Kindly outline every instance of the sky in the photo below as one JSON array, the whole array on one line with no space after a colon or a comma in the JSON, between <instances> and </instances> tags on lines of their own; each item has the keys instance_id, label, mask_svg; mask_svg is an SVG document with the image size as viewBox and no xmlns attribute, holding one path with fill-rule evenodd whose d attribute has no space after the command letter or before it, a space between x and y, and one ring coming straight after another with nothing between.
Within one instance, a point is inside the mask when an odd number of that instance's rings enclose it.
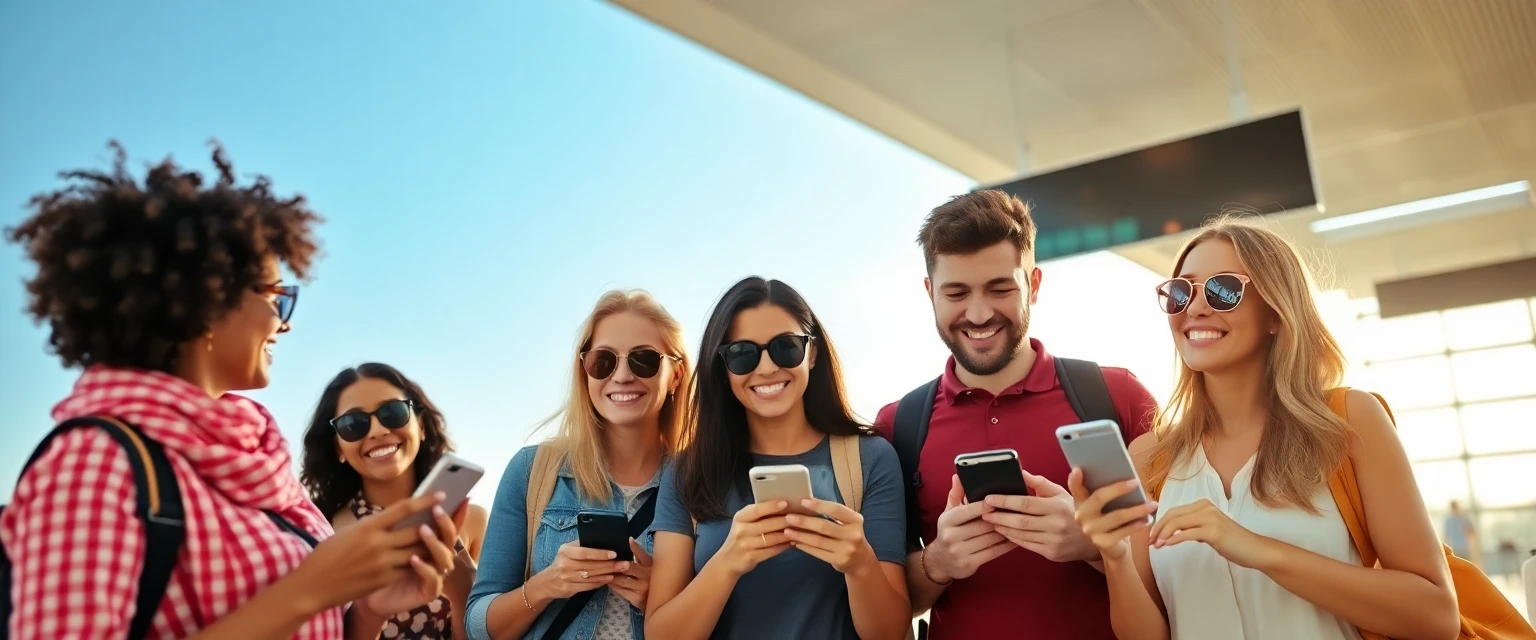
<instances>
[{"instance_id":1,"label":"sky","mask_svg":"<svg viewBox=\"0 0 1536 640\"><path fill-rule=\"evenodd\" d=\"M249 394L268 407L295 448L324 384L342 368L367 361L391 363L419 382L445 415L460 452L489 470L472 499L489 504L503 467L565 396L578 326L603 290L647 288L682 322L693 350L709 310L729 285L748 274L780 278L804 293L842 354L852 403L864 417L939 373L947 353L934 330L915 233L927 210L976 186L970 179L814 101L611 5L589 0L436 3L194 3L49 1L0 2L0 228L21 221L30 195L57 187L60 169L110 166L109 138L123 142L136 169L169 155L187 166L209 170L207 140L220 139L241 175L268 174L280 194L302 193L327 221L319 230L325 253L301 293L291 333L280 336L271 387ZM1110 253L1096 253L1049 263L1031 331L1055 352L1132 368L1160 398L1167 394L1172 347L1150 293L1159 276ZM0 406L11 446L0 448L0 493L9 494L26 456L52 424L48 413L77 377L45 351L47 332L24 315L23 279L32 274L17 245L0 244Z\"/></svg>"}]
</instances>

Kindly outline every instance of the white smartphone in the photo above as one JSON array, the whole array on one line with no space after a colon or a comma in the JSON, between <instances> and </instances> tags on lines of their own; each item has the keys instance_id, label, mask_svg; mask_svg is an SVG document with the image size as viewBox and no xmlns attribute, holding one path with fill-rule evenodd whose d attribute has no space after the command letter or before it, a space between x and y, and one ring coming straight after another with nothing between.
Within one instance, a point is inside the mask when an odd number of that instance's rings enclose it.
<instances>
[{"instance_id":1,"label":"white smartphone","mask_svg":"<svg viewBox=\"0 0 1536 640\"><path fill-rule=\"evenodd\" d=\"M814 497L808 468L802 464L753 467L750 471L750 477L754 503L761 503L782 500L788 502L787 512L805 515L818 515L801 505L801 500Z\"/></svg>"},{"instance_id":2,"label":"white smartphone","mask_svg":"<svg viewBox=\"0 0 1536 640\"><path fill-rule=\"evenodd\" d=\"M1070 425L1058 428L1056 434L1063 453L1070 466L1082 469L1085 488L1091 493L1112 484L1138 478L1133 462L1124 442L1119 425L1110 419ZM1130 492L1111 501L1102 509L1103 513L1144 504L1148 501L1140 485Z\"/></svg>"},{"instance_id":3,"label":"white smartphone","mask_svg":"<svg viewBox=\"0 0 1536 640\"><path fill-rule=\"evenodd\" d=\"M467 500L469 492L484 474L483 468L453 454L445 453L419 485L412 497L424 496L437 491L443 491L447 496L440 506L451 515ZM395 526L396 530L425 524L431 526L435 523L431 509L409 515Z\"/></svg>"}]
</instances>

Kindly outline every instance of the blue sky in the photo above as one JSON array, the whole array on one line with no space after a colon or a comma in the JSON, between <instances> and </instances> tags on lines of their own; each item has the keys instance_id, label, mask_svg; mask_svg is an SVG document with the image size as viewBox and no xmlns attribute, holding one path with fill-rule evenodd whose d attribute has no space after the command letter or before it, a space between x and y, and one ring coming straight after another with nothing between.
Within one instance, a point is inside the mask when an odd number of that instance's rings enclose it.
<instances>
[{"instance_id":1,"label":"blue sky","mask_svg":"<svg viewBox=\"0 0 1536 640\"><path fill-rule=\"evenodd\" d=\"M269 174L280 193L304 193L323 216L324 257L301 294L293 332L281 337L272 387L251 394L272 409L288 438L296 441L325 382L343 367L372 359L392 363L417 379L444 411L462 452L491 471L474 496L488 502L505 461L528 440L528 427L559 407L578 324L601 292L614 287L648 288L683 322L692 345L715 298L739 277L755 274L784 279L803 291L844 353L852 399L865 416L936 373L947 354L933 332L914 235L925 211L974 185L969 179L761 76L610 5L592 1L416 3L196 3L48 1L0 3L0 227L20 221L29 195L57 186L57 170L108 165L107 139L121 139L138 167L170 154L189 166L208 169L207 139L221 139L242 174ZM0 489L7 493L32 446L51 425L48 412L75 378L43 350L47 333L20 313L28 267L13 244L0 251L0 405L12 444L0 452ZM1111 296L1156 319L1148 293L1156 276L1107 253L1066 260L1048 279L1035 333L1110 364L1163 363L1167 331L1157 324L1104 336L1069 328L1084 307ZM1120 345L1142 346L1130 357Z\"/></svg>"}]
</instances>

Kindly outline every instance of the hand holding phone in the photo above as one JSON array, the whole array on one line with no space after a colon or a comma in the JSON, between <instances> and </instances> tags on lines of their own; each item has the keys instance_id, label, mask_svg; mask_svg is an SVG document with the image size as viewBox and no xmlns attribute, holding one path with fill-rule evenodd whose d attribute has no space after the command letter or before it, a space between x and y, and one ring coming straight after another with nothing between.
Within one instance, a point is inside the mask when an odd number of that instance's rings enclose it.
<instances>
[{"instance_id":1,"label":"hand holding phone","mask_svg":"<svg viewBox=\"0 0 1536 640\"><path fill-rule=\"evenodd\" d=\"M968 502L972 503L983 502L988 495L1013 496L1024 496L1029 494L1017 452L1011 448L962 454L955 458L956 471Z\"/></svg>"},{"instance_id":2,"label":"hand holding phone","mask_svg":"<svg viewBox=\"0 0 1536 640\"><path fill-rule=\"evenodd\" d=\"M1149 502L1142 490L1133 463L1116 424L1110 420L1061 427L1057 433L1063 451L1073 468L1069 482L1082 532L1106 558L1121 558L1128 550L1127 538L1134 532L1149 527L1156 510L1156 503Z\"/></svg>"},{"instance_id":3,"label":"hand holding phone","mask_svg":"<svg viewBox=\"0 0 1536 640\"><path fill-rule=\"evenodd\" d=\"M802 505L802 500L814 497L808 468L802 464L754 467L749 471L754 503L759 504L781 500L789 503L785 513L792 513L810 516L818 515Z\"/></svg>"},{"instance_id":4,"label":"hand holding phone","mask_svg":"<svg viewBox=\"0 0 1536 640\"><path fill-rule=\"evenodd\" d=\"M590 512L585 511L578 513L577 520L579 545L584 548L613 551L619 561L634 561L634 556L629 541L627 517L614 513Z\"/></svg>"},{"instance_id":5,"label":"hand holding phone","mask_svg":"<svg viewBox=\"0 0 1536 640\"><path fill-rule=\"evenodd\" d=\"M484 469L451 453L445 453L416 489L412 497L418 497L441 491L447 496L441 504L442 509L450 514L456 513L466 500L471 489L484 475ZM395 526L396 530L433 524L433 514L429 509L411 514Z\"/></svg>"}]
</instances>

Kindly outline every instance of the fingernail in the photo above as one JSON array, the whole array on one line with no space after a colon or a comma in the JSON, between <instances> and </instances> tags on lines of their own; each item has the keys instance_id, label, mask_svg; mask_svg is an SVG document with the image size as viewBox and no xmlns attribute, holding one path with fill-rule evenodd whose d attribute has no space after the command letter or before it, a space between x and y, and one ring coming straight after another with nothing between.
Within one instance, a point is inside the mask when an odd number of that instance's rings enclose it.
<instances>
[{"instance_id":1,"label":"fingernail","mask_svg":"<svg viewBox=\"0 0 1536 640\"><path fill-rule=\"evenodd\" d=\"M790 524L800 524L800 518L795 515L786 515L786 521Z\"/></svg>"},{"instance_id":2,"label":"fingernail","mask_svg":"<svg viewBox=\"0 0 1536 640\"><path fill-rule=\"evenodd\" d=\"M433 494L434 499L438 502L443 502L446 498L446 493L442 491L438 491Z\"/></svg>"},{"instance_id":3,"label":"fingernail","mask_svg":"<svg viewBox=\"0 0 1536 640\"><path fill-rule=\"evenodd\" d=\"M1132 488L1136 487L1139 483L1138 479L1132 478L1134 479L1129 480L1124 483L1127 488Z\"/></svg>"},{"instance_id":4,"label":"fingernail","mask_svg":"<svg viewBox=\"0 0 1536 640\"><path fill-rule=\"evenodd\" d=\"M426 525L420 525L419 531L424 535L429 536L433 535L432 531L430 527Z\"/></svg>"},{"instance_id":5,"label":"fingernail","mask_svg":"<svg viewBox=\"0 0 1536 640\"><path fill-rule=\"evenodd\" d=\"M785 501L781 500L777 502L777 508L786 508L788 505L787 501Z\"/></svg>"},{"instance_id":6,"label":"fingernail","mask_svg":"<svg viewBox=\"0 0 1536 640\"><path fill-rule=\"evenodd\" d=\"M611 560L616 558L617 554L616 553L612 551L608 551L606 554L606 558Z\"/></svg>"},{"instance_id":7,"label":"fingernail","mask_svg":"<svg viewBox=\"0 0 1536 640\"><path fill-rule=\"evenodd\" d=\"M630 567L630 562L620 561L617 566L617 571L622 572L627 571Z\"/></svg>"},{"instance_id":8,"label":"fingernail","mask_svg":"<svg viewBox=\"0 0 1536 640\"><path fill-rule=\"evenodd\" d=\"M985 503L992 506L996 506L999 502L1000 499L994 496L987 496L984 500Z\"/></svg>"},{"instance_id":9,"label":"fingernail","mask_svg":"<svg viewBox=\"0 0 1536 640\"><path fill-rule=\"evenodd\" d=\"M802 499L801 502L802 506L804 506L808 508L812 506L812 499Z\"/></svg>"},{"instance_id":10,"label":"fingernail","mask_svg":"<svg viewBox=\"0 0 1536 640\"><path fill-rule=\"evenodd\" d=\"M433 507L433 512L435 516L444 517L447 515L444 509L440 506Z\"/></svg>"}]
</instances>

